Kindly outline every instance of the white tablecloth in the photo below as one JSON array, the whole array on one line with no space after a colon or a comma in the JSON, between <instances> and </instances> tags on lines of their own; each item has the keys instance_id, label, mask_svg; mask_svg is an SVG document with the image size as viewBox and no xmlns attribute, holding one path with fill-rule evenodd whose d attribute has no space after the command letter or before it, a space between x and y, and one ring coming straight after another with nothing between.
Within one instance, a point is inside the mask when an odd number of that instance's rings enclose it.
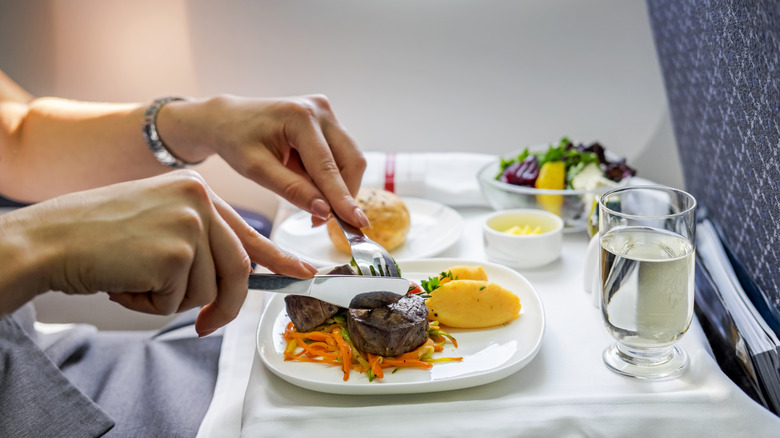
<instances>
[{"instance_id":1,"label":"white tablecloth","mask_svg":"<svg viewBox=\"0 0 780 438\"><path fill-rule=\"evenodd\" d=\"M752 437L780 436L780 419L751 400L721 372L709 352L703 332L695 319L681 343L692 359L688 371L675 381L645 382L621 376L609 371L601 361L602 350L612 342L588 296L583 291L583 266L587 237L582 233L566 235L562 257L544 268L519 271L531 281L543 300L548 324L540 352L530 364L513 375L500 381L474 388L428 394L355 396L325 394L302 389L280 379L265 369L256 352L255 333L263 305L263 296L255 293L249 297L239 317L226 328L216 392L199 434L204 437L380 436L418 436L422 437L477 436L483 437L524 436L564 437L572 436L639 437ZM439 256L485 260L480 227L488 209L460 208L466 224L461 240Z\"/></svg>"}]
</instances>

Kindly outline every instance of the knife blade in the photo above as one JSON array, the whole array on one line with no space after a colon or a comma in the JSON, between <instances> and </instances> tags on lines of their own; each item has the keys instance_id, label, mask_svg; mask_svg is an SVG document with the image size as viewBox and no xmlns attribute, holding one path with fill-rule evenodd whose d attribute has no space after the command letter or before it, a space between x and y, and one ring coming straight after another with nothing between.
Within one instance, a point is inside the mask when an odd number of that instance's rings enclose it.
<instances>
[{"instance_id":1,"label":"knife blade","mask_svg":"<svg viewBox=\"0 0 780 438\"><path fill-rule=\"evenodd\" d=\"M410 284L409 280L397 277L383 277L348 275L316 275L310 279L302 279L276 274L264 274L252 273L249 278L248 285L250 290L259 290L277 293L309 296L338 306L347 308L354 297L363 292L387 291L400 295L405 295L408 291Z\"/></svg>"}]
</instances>

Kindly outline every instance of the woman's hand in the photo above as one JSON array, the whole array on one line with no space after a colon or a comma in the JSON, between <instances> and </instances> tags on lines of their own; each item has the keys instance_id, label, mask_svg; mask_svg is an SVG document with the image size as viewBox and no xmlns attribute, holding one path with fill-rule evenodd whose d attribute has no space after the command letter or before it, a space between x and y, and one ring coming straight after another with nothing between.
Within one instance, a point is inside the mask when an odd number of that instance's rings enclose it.
<instances>
[{"instance_id":1,"label":"woman's hand","mask_svg":"<svg viewBox=\"0 0 780 438\"><path fill-rule=\"evenodd\" d=\"M0 219L0 234L14 237L15 250L5 254L27 254L17 265L16 273L27 274L28 284L0 285L0 293L13 295L27 288L39 293L50 289L72 294L88 294L107 291L111 299L130 309L153 314L168 314L204 305L197 319L196 330L203 337L234 319L245 300L251 259L275 272L303 278L311 277L317 270L278 248L252 228L205 184L197 172L179 171L165 175L67 195L10 213ZM9 303L8 295L0 303ZM0 241L0 255L4 244Z\"/></svg>"},{"instance_id":2,"label":"woman's hand","mask_svg":"<svg viewBox=\"0 0 780 438\"><path fill-rule=\"evenodd\" d=\"M364 156L334 114L327 99L320 95L286 99L253 99L223 96L200 102L173 102L163 107L158 116L158 128L163 139L182 159L196 161L216 152L239 173L279 194L300 208L312 213L314 225L321 225L329 216L332 208L338 215L355 226L364 227L369 225L367 218L359 208L353 197L358 191L366 164Z\"/></svg>"}]
</instances>

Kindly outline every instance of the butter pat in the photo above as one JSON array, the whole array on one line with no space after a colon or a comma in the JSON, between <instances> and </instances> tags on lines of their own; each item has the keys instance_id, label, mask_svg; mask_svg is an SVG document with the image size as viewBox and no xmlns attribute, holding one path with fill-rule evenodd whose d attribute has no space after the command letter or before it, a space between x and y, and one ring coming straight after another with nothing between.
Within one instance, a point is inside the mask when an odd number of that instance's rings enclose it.
<instances>
[{"instance_id":1,"label":"butter pat","mask_svg":"<svg viewBox=\"0 0 780 438\"><path fill-rule=\"evenodd\" d=\"M530 225L527 224L523 226L515 225L503 231L504 233L518 235L541 234L541 227L537 226L532 228Z\"/></svg>"}]
</instances>

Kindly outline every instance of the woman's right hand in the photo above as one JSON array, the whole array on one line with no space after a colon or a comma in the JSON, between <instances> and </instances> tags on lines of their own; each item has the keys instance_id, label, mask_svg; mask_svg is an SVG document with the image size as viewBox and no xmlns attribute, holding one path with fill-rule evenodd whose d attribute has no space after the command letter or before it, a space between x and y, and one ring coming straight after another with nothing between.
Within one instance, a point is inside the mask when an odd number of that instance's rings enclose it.
<instances>
[{"instance_id":1,"label":"woman's right hand","mask_svg":"<svg viewBox=\"0 0 780 438\"><path fill-rule=\"evenodd\" d=\"M304 278L310 277L317 271L314 267L281 250L245 223L240 216L211 190L196 172L180 171L160 176L70 194L10 213L0 219L0 236L14 236L19 254L26 254L17 271L27 273L27 289L39 293L48 290L58 290L71 294L90 294L105 290L112 300L130 309L151 314L168 314L202 306L196 325L197 332L203 336L230 322L239 312L247 293L247 279L251 270L250 259L278 273ZM6 295L0 302L5 307L9 297L5 293L17 294L15 308L31 297L17 297L25 288L5 287L0 281L0 293ZM13 309L2 308L4 313Z\"/></svg>"},{"instance_id":2,"label":"woman's right hand","mask_svg":"<svg viewBox=\"0 0 780 438\"><path fill-rule=\"evenodd\" d=\"M366 164L364 155L335 115L328 99L321 95L276 99L256 99L231 96L221 96L203 101L173 102L163 107L158 118L159 129L168 146L174 148L177 155L190 161L198 161L213 153L217 153L240 174L273 191L300 208L313 214L313 225L322 225L333 212L354 226L365 227L370 225L354 198L358 191Z\"/></svg>"}]
</instances>

